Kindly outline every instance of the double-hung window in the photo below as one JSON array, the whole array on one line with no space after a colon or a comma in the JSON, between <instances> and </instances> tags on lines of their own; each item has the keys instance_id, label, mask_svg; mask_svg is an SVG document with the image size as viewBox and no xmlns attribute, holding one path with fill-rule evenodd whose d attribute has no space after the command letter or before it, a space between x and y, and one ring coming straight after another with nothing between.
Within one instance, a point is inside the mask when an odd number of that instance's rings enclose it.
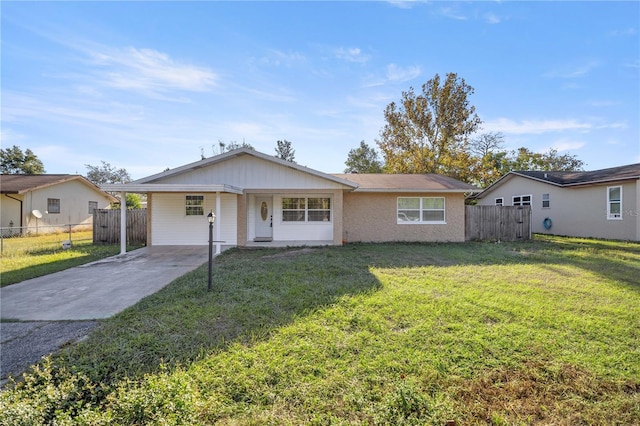
<instances>
[{"instance_id":1,"label":"double-hung window","mask_svg":"<svg viewBox=\"0 0 640 426\"><path fill-rule=\"evenodd\" d=\"M204 195L186 195L185 200L185 212L186 216L204 216Z\"/></svg>"},{"instance_id":2,"label":"double-hung window","mask_svg":"<svg viewBox=\"0 0 640 426\"><path fill-rule=\"evenodd\" d=\"M283 222L331 222L331 198L327 197L287 197L282 199L282 218Z\"/></svg>"},{"instance_id":3,"label":"double-hung window","mask_svg":"<svg viewBox=\"0 0 640 426\"><path fill-rule=\"evenodd\" d=\"M397 200L397 224L434 224L445 223L445 197L399 197Z\"/></svg>"},{"instance_id":4,"label":"double-hung window","mask_svg":"<svg viewBox=\"0 0 640 426\"><path fill-rule=\"evenodd\" d=\"M89 214L93 214L94 212L94 210L98 209L98 202L96 201L89 201L88 204L88 212Z\"/></svg>"},{"instance_id":5,"label":"double-hung window","mask_svg":"<svg viewBox=\"0 0 640 426\"><path fill-rule=\"evenodd\" d=\"M607 187L607 219L612 220L622 220L622 186L615 186L613 187Z\"/></svg>"},{"instance_id":6,"label":"double-hung window","mask_svg":"<svg viewBox=\"0 0 640 426\"><path fill-rule=\"evenodd\" d=\"M47 212L50 214L59 214L60 212L60 199L51 198L47 198Z\"/></svg>"},{"instance_id":7,"label":"double-hung window","mask_svg":"<svg viewBox=\"0 0 640 426\"><path fill-rule=\"evenodd\" d=\"M498 206L503 206L504 204L504 198L502 197L498 197L500 198L495 198L495 205Z\"/></svg>"},{"instance_id":8,"label":"double-hung window","mask_svg":"<svg viewBox=\"0 0 640 426\"><path fill-rule=\"evenodd\" d=\"M512 205L515 206L530 206L532 197L531 195L520 195L516 196L512 196Z\"/></svg>"},{"instance_id":9,"label":"double-hung window","mask_svg":"<svg viewBox=\"0 0 640 426\"><path fill-rule=\"evenodd\" d=\"M542 208L550 208L550 194L548 193L543 193L542 196Z\"/></svg>"}]
</instances>

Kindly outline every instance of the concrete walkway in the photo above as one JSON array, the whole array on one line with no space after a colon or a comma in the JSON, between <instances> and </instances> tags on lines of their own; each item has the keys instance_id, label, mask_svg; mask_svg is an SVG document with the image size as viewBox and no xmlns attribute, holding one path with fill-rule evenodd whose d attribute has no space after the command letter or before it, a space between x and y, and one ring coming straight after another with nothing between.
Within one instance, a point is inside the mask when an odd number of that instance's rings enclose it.
<instances>
[{"instance_id":1,"label":"concrete walkway","mask_svg":"<svg viewBox=\"0 0 640 426\"><path fill-rule=\"evenodd\" d=\"M27 321L93 320L107 318L136 303L144 297L156 292L177 278L207 262L208 258L208 246L160 246L142 248L123 255L116 256L5 287L0 289L0 318Z\"/></svg>"}]
</instances>

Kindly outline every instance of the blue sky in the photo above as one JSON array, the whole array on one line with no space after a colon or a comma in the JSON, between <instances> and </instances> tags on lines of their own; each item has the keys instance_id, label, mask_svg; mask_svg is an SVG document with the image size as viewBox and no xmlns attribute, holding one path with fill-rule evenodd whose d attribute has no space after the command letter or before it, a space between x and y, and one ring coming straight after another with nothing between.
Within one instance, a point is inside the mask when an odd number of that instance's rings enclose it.
<instances>
[{"instance_id":1,"label":"blue sky","mask_svg":"<svg viewBox=\"0 0 640 426\"><path fill-rule=\"evenodd\" d=\"M3 148L15 145L33 150L43 162L48 173L86 173L85 164L99 165L101 160L127 169L134 179L199 160L201 153L212 156L219 142L246 141L263 153L274 154L277 139L292 141L297 163L326 172L342 172L348 152L363 140L372 147L384 123L383 109L410 87L419 88L436 74L456 73L476 90L469 100L483 121L483 132L503 132L508 150L524 146L539 153L552 148L581 158L589 170L640 162L640 2L77 2L1 2L1 32L1 131Z\"/></svg>"}]
</instances>

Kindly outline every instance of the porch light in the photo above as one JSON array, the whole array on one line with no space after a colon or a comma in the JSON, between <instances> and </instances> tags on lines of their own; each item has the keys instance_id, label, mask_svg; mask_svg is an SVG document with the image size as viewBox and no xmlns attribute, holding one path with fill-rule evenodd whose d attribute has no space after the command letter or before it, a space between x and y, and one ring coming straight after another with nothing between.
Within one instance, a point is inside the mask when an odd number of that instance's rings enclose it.
<instances>
[{"instance_id":1,"label":"porch light","mask_svg":"<svg viewBox=\"0 0 640 426\"><path fill-rule=\"evenodd\" d=\"M216 217L212 210L208 213L207 218L209 225L209 246L208 269L208 291L212 291L212 271L213 249L213 225L215 221Z\"/></svg>"}]
</instances>

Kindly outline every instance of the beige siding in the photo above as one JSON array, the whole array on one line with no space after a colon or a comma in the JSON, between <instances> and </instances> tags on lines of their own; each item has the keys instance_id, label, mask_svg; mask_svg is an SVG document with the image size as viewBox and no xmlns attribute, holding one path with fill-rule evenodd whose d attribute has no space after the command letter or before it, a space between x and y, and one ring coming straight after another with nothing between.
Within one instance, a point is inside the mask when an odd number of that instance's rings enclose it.
<instances>
[{"instance_id":1,"label":"beige siding","mask_svg":"<svg viewBox=\"0 0 640 426\"><path fill-rule=\"evenodd\" d=\"M464 205L464 198L463 194L426 193L422 194L410 193L405 194L397 193L363 193L353 192L344 194L344 212L343 239L348 242L416 241L425 242L461 242L465 240ZM445 197L445 224L397 224L397 197L423 197L428 196Z\"/></svg>"},{"instance_id":2,"label":"beige siding","mask_svg":"<svg viewBox=\"0 0 640 426\"><path fill-rule=\"evenodd\" d=\"M638 181L571 187L561 187L517 176L513 176L478 201L480 205L494 205L496 197L504 197L505 205L512 205L512 196L517 195L532 195L532 232L572 236L627 240L632 239L639 240L638 227L640 226L638 218ZM607 218L607 186L622 186L623 215L622 220L611 220ZM542 196L545 192L550 195L550 208L542 208ZM545 218L550 218L553 226L547 231L542 224Z\"/></svg>"},{"instance_id":3,"label":"beige siding","mask_svg":"<svg viewBox=\"0 0 640 426\"><path fill-rule=\"evenodd\" d=\"M242 156L235 158L231 158L214 166L197 169L174 176L171 176L153 183L178 184L225 184L246 189L268 189L272 188L287 189L334 189L343 188L340 184L306 173L287 167L250 156Z\"/></svg>"},{"instance_id":4,"label":"beige siding","mask_svg":"<svg viewBox=\"0 0 640 426\"><path fill-rule=\"evenodd\" d=\"M43 217L37 220L37 226L42 227L38 232L56 231L56 228L45 228L49 226L61 226L71 224L81 224L90 227L92 220L92 215L89 211L89 201L94 201L98 203L98 208L103 209L109 207L111 201L101 192L95 190L77 180L67 182L28 192L22 195L11 195L11 197L23 200L23 226L36 226L36 218L30 213L34 210L38 210L42 213ZM2 220L1 227L9 226L9 222L13 221L15 227L20 226L20 203L3 195L0 204ZM60 199L60 213L47 213L49 198Z\"/></svg>"},{"instance_id":5,"label":"beige siding","mask_svg":"<svg viewBox=\"0 0 640 426\"><path fill-rule=\"evenodd\" d=\"M216 215L216 222L220 221L220 235L216 235L214 227L214 240L222 240L227 245L237 245L237 204L236 195L230 194L220 194L221 200L221 212L216 211L216 193L194 194L168 193L155 193L151 199L151 208L153 212L153 221L151 225L152 245L208 245L208 224L206 216L211 209ZM185 195L204 195L204 216L186 216L185 211Z\"/></svg>"}]
</instances>

